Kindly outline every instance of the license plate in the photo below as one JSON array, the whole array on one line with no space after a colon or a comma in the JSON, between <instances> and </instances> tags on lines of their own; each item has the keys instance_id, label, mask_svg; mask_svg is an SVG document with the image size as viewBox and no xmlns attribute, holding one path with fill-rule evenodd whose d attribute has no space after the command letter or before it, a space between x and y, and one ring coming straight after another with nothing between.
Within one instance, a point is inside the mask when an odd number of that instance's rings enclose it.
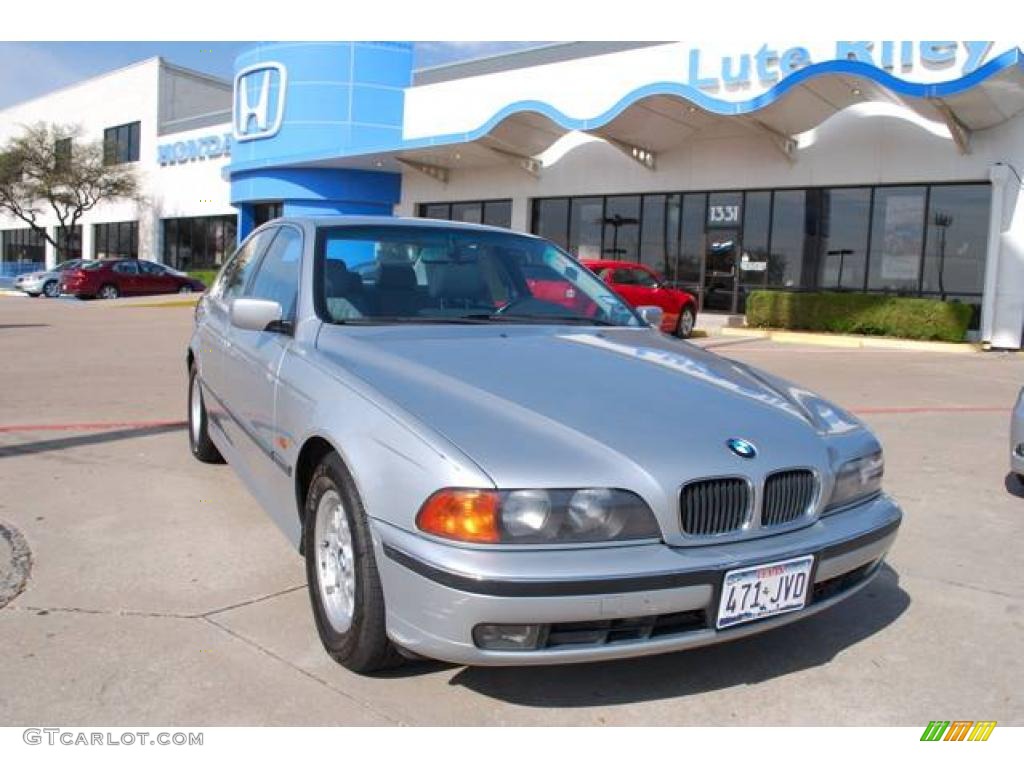
<instances>
[{"instance_id":1,"label":"license plate","mask_svg":"<svg viewBox=\"0 0 1024 768\"><path fill-rule=\"evenodd\" d=\"M788 560L752 566L727 572L724 577L716 627L720 629L740 624L802 609L806 604L810 586L810 575L814 560L813 554Z\"/></svg>"}]
</instances>

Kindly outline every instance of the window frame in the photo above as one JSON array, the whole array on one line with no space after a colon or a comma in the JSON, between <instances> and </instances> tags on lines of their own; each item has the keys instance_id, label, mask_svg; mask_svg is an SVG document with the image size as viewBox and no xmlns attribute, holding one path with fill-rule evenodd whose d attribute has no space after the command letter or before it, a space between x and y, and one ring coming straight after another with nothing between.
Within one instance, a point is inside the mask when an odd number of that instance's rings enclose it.
<instances>
[{"instance_id":1,"label":"window frame","mask_svg":"<svg viewBox=\"0 0 1024 768\"><path fill-rule=\"evenodd\" d=\"M141 154L141 121L138 120L104 128L103 139L103 163L107 166L111 166L139 162Z\"/></svg>"},{"instance_id":2,"label":"window frame","mask_svg":"<svg viewBox=\"0 0 1024 768\"><path fill-rule=\"evenodd\" d=\"M301 298L302 275L305 258L305 234L302 228L290 222L282 222L267 229L268 233L272 228L273 234L267 242L258 256L258 262L249 278L241 296L243 298L260 298L253 295L256 280L259 275L274 244L283 231L287 229L296 232L299 238L299 257L297 270L296 291L295 301L290 313L290 317L284 312L280 321L284 324L282 330L291 333L296 319L299 313L299 305Z\"/></svg>"},{"instance_id":3,"label":"window frame","mask_svg":"<svg viewBox=\"0 0 1024 768\"><path fill-rule=\"evenodd\" d=\"M492 198L469 200L435 201L420 202L416 204L416 218L425 218L441 221L452 221L458 223L474 223L484 226L492 226L512 230L513 198L507 198ZM462 219L456 219L452 218L455 206L477 206L480 213L480 222L468 222ZM488 223L487 214L489 207L495 207L499 205L508 205L508 225ZM441 207L445 209L445 214L441 216L428 215L427 208Z\"/></svg>"}]
</instances>

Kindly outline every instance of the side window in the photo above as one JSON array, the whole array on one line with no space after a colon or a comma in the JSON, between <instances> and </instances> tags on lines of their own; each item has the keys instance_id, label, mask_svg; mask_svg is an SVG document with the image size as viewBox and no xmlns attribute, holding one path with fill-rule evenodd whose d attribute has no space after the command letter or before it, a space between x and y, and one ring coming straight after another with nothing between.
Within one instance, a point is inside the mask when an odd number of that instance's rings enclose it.
<instances>
[{"instance_id":1,"label":"side window","mask_svg":"<svg viewBox=\"0 0 1024 768\"><path fill-rule=\"evenodd\" d=\"M131 275L139 274L137 266L134 262L119 262L113 266L113 271L120 274Z\"/></svg>"},{"instance_id":2,"label":"side window","mask_svg":"<svg viewBox=\"0 0 1024 768\"><path fill-rule=\"evenodd\" d=\"M164 274L164 270L162 266L153 262L143 260L139 261L138 265L142 273L153 276L159 276Z\"/></svg>"},{"instance_id":3,"label":"side window","mask_svg":"<svg viewBox=\"0 0 1024 768\"><path fill-rule=\"evenodd\" d=\"M657 279L644 269L633 269L632 271L635 284L650 288L657 287Z\"/></svg>"},{"instance_id":4,"label":"side window","mask_svg":"<svg viewBox=\"0 0 1024 768\"><path fill-rule=\"evenodd\" d=\"M303 240L300 232L291 227L284 226L279 228L278 234L268 248L258 267L252 286L247 295L252 298L266 299L278 302L282 306L284 320L293 319L295 314L298 291Z\"/></svg>"},{"instance_id":5,"label":"side window","mask_svg":"<svg viewBox=\"0 0 1024 768\"><path fill-rule=\"evenodd\" d=\"M632 285L636 284L636 279L631 270L627 269L615 269L613 276L613 282L624 285Z\"/></svg>"},{"instance_id":6,"label":"side window","mask_svg":"<svg viewBox=\"0 0 1024 768\"><path fill-rule=\"evenodd\" d=\"M249 238L225 266L213 294L227 301L241 295L257 261L257 257L262 251L267 241L276 232L276 228L262 231L255 236Z\"/></svg>"}]
</instances>

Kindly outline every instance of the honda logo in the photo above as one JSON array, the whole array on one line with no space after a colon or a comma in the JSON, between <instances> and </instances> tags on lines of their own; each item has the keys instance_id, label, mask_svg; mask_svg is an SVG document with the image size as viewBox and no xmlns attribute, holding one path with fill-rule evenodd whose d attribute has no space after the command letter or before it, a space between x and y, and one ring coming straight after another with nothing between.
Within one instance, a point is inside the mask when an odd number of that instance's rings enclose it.
<instances>
[{"instance_id":1,"label":"honda logo","mask_svg":"<svg viewBox=\"0 0 1024 768\"><path fill-rule=\"evenodd\" d=\"M279 131L283 122L287 76L284 65L274 62L264 62L246 67L236 73L234 83L233 130L235 140L239 142L272 137Z\"/></svg>"}]
</instances>

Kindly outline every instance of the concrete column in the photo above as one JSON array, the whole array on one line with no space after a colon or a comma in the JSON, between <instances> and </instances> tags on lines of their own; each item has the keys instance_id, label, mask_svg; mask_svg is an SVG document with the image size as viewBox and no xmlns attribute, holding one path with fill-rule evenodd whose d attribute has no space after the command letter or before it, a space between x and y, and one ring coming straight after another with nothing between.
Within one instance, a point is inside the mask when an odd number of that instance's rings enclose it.
<instances>
[{"instance_id":1,"label":"concrete column","mask_svg":"<svg viewBox=\"0 0 1024 768\"><path fill-rule=\"evenodd\" d=\"M94 228L92 224L82 223L82 257L85 259L91 259L95 258L94 247Z\"/></svg>"},{"instance_id":2,"label":"concrete column","mask_svg":"<svg viewBox=\"0 0 1024 768\"><path fill-rule=\"evenodd\" d=\"M526 197L514 197L512 200L511 225L511 230L522 232L529 232L530 218L530 198Z\"/></svg>"},{"instance_id":3,"label":"concrete column","mask_svg":"<svg viewBox=\"0 0 1024 768\"><path fill-rule=\"evenodd\" d=\"M1021 185L1013 171L1006 165L998 164L990 168L990 178L993 186L981 322L982 341L1000 349L1020 349L1024 328L1024 206L1019 205Z\"/></svg>"},{"instance_id":4,"label":"concrete column","mask_svg":"<svg viewBox=\"0 0 1024 768\"><path fill-rule=\"evenodd\" d=\"M47 239L44 243L44 260L46 270L52 269L56 265L57 259L57 250ZM51 236L56 238L57 234L57 229L55 226L52 230Z\"/></svg>"}]
</instances>

